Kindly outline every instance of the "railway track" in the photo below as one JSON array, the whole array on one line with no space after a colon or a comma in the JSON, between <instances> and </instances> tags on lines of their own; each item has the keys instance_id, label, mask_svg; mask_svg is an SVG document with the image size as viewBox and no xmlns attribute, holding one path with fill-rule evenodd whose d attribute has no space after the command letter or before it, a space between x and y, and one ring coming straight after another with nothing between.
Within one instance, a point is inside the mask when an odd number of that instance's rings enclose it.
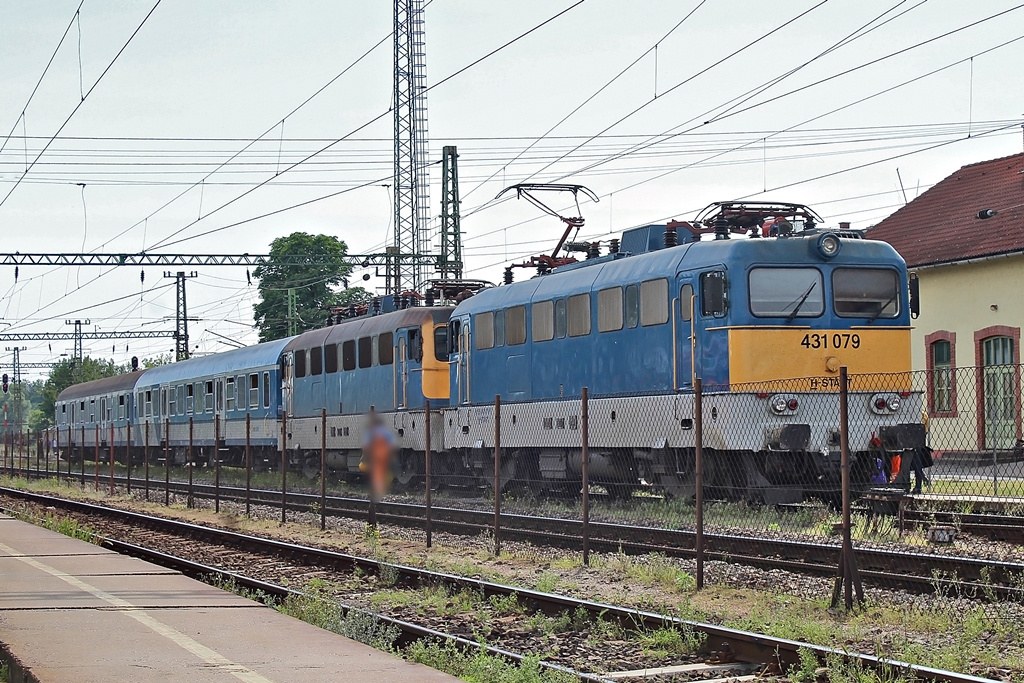
<instances>
[{"instance_id":1,"label":"railway track","mask_svg":"<svg viewBox=\"0 0 1024 683\"><path fill-rule=\"evenodd\" d=\"M1024 600L1024 563L998 561L932 553L916 553L857 546L857 564L865 584L920 593L961 594L984 600ZM814 576L835 576L838 559L839 545L761 536L704 533L705 558L767 569L777 569ZM593 550L636 554L653 553L690 558L696 556L696 534L692 531L591 521L590 546ZM563 518L502 514L502 538L574 550L582 549L582 521ZM493 513L489 511L431 506L431 526L435 530L458 534L479 535L493 530ZM412 528L425 527L425 506L410 503L384 502L377 505L377 519L381 522ZM327 515L361 519L368 519L367 499L329 496L325 509ZM246 489L221 486L218 492L209 484L192 484L193 497L239 502L246 501ZM321 504L320 495L289 492L284 500L287 510L308 512ZM281 491L250 490L251 503L281 507ZM188 484L171 482L169 490L178 495L188 494ZM115 477L115 484L124 486L126 478Z\"/></svg>"},{"instance_id":2,"label":"railway track","mask_svg":"<svg viewBox=\"0 0 1024 683\"><path fill-rule=\"evenodd\" d=\"M800 664L800 650L814 654L821 663L838 659L854 667L879 671L885 677L901 675L913 680L958 683L979 683L987 679L865 655L852 654L829 648L648 612L406 566L275 540L41 494L1 488L0 493L47 509L56 508L89 518L93 524L98 518L145 532L146 545L103 536L100 545L201 578L217 577L251 591L259 591L280 600L300 594L296 589L244 572L225 569L223 564L240 564L251 569L274 563L340 573L379 576L388 571L395 585L412 587L443 586L453 590L475 591L486 598L513 598L528 610L549 614L586 613L590 619L611 621L626 628L651 630L670 628L701 635L707 661L676 667L692 673L757 670L770 677ZM481 647L476 641L404 620L374 613L374 617L399 630L401 645L425 638L451 641L464 648ZM607 676L622 678L620 674L581 673L564 666L543 662L548 667L564 671L587 681L605 681ZM489 653L513 661L522 661L524 655L499 647L483 646ZM149 547L168 537L179 540L173 553ZM217 558L216 564L208 564L176 553L189 551ZM237 550L243 557L229 557L221 548ZM5 511L22 514L21 510L0 506ZM345 611L359 610L349 605L341 605Z\"/></svg>"}]
</instances>

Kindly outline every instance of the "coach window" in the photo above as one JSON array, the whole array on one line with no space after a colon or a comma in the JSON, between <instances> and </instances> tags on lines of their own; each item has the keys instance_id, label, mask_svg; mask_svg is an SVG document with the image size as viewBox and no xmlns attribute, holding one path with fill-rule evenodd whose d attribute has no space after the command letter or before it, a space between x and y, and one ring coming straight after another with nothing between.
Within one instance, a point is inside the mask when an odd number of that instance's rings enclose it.
<instances>
[{"instance_id":1,"label":"coach window","mask_svg":"<svg viewBox=\"0 0 1024 683\"><path fill-rule=\"evenodd\" d=\"M190 382L190 384L185 385L186 396L184 405L186 414L192 414L193 412L194 401L193 392L193 386ZM179 385L179 391L182 387L182 385Z\"/></svg>"},{"instance_id":2,"label":"coach window","mask_svg":"<svg viewBox=\"0 0 1024 683\"><path fill-rule=\"evenodd\" d=\"M212 379L205 382L204 401L204 408L205 412L213 412L214 406L214 388Z\"/></svg>"},{"instance_id":3,"label":"coach window","mask_svg":"<svg viewBox=\"0 0 1024 683\"><path fill-rule=\"evenodd\" d=\"M342 350L342 364L343 370L347 371L354 370L356 366L356 344L355 340L343 341Z\"/></svg>"},{"instance_id":4,"label":"coach window","mask_svg":"<svg viewBox=\"0 0 1024 683\"><path fill-rule=\"evenodd\" d=\"M126 399L125 395L120 395L118 398L118 419L121 420L125 419L125 403Z\"/></svg>"},{"instance_id":5,"label":"coach window","mask_svg":"<svg viewBox=\"0 0 1024 683\"><path fill-rule=\"evenodd\" d=\"M246 376L244 375L237 376L235 385L236 391L236 410L242 410L246 409Z\"/></svg>"},{"instance_id":6,"label":"coach window","mask_svg":"<svg viewBox=\"0 0 1024 683\"><path fill-rule=\"evenodd\" d=\"M640 321L643 326L661 325L667 322L669 309L668 300L668 281L664 278L642 282L640 289Z\"/></svg>"},{"instance_id":7,"label":"coach window","mask_svg":"<svg viewBox=\"0 0 1024 683\"><path fill-rule=\"evenodd\" d=\"M636 328L639 322L639 287L635 284L627 285L624 293L625 325L629 329Z\"/></svg>"},{"instance_id":8,"label":"coach window","mask_svg":"<svg viewBox=\"0 0 1024 683\"><path fill-rule=\"evenodd\" d=\"M599 291L597 299L598 315L598 328L599 332L617 331L623 329L623 291L621 287L611 287Z\"/></svg>"},{"instance_id":9,"label":"coach window","mask_svg":"<svg viewBox=\"0 0 1024 683\"><path fill-rule=\"evenodd\" d=\"M494 312L484 312L476 315L474 320L475 348L478 350L494 348L495 343L495 337Z\"/></svg>"},{"instance_id":10,"label":"coach window","mask_svg":"<svg viewBox=\"0 0 1024 683\"><path fill-rule=\"evenodd\" d=\"M505 321L505 314L504 310L499 310L494 312L494 346L501 347L505 345Z\"/></svg>"},{"instance_id":11,"label":"coach window","mask_svg":"<svg viewBox=\"0 0 1024 683\"><path fill-rule=\"evenodd\" d=\"M554 336L554 305L553 301L543 301L532 304L531 314L532 340L535 342L552 340Z\"/></svg>"},{"instance_id":12,"label":"coach window","mask_svg":"<svg viewBox=\"0 0 1024 683\"><path fill-rule=\"evenodd\" d=\"M95 422L95 400L90 398L89 405L89 422Z\"/></svg>"},{"instance_id":13,"label":"coach window","mask_svg":"<svg viewBox=\"0 0 1024 683\"><path fill-rule=\"evenodd\" d=\"M443 362L448 361L448 326L443 324L435 326L434 331L434 354L435 360Z\"/></svg>"},{"instance_id":14,"label":"coach window","mask_svg":"<svg viewBox=\"0 0 1024 683\"><path fill-rule=\"evenodd\" d=\"M899 313L899 291L896 271L888 269L874 268L840 268L833 271L832 284L835 313L842 317L867 318L871 320L878 318L895 318Z\"/></svg>"},{"instance_id":15,"label":"coach window","mask_svg":"<svg viewBox=\"0 0 1024 683\"><path fill-rule=\"evenodd\" d=\"M380 365L390 365L393 363L394 355L393 332L385 332L378 335L378 357Z\"/></svg>"},{"instance_id":16,"label":"coach window","mask_svg":"<svg viewBox=\"0 0 1024 683\"><path fill-rule=\"evenodd\" d=\"M160 404L163 415L169 415L168 406L168 391L166 387L160 389L161 395L161 402Z\"/></svg>"},{"instance_id":17,"label":"coach window","mask_svg":"<svg viewBox=\"0 0 1024 683\"><path fill-rule=\"evenodd\" d=\"M372 366L372 338L369 336L358 338L358 368L368 368Z\"/></svg>"},{"instance_id":18,"label":"coach window","mask_svg":"<svg viewBox=\"0 0 1024 683\"><path fill-rule=\"evenodd\" d=\"M590 293L584 293L571 296L568 299L568 322L567 331L569 337L576 337L589 335L591 330L591 320L590 297Z\"/></svg>"},{"instance_id":19,"label":"coach window","mask_svg":"<svg viewBox=\"0 0 1024 683\"><path fill-rule=\"evenodd\" d=\"M687 322L691 320L692 314L693 289L691 284L683 284L680 291L681 320Z\"/></svg>"},{"instance_id":20,"label":"coach window","mask_svg":"<svg viewBox=\"0 0 1024 683\"><path fill-rule=\"evenodd\" d=\"M759 267L751 270L748 277L751 314L760 317L816 317L824 313L824 297L823 278L821 272L815 268L789 268Z\"/></svg>"},{"instance_id":21,"label":"coach window","mask_svg":"<svg viewBox=\"0 0 1024 683\"><path fill-rule=\"evenodd\" d=\"M559 299L554 302L554 328L555 336L560 339L566 337L567 320L566 299Z\"/></svg>"},{"instance_id":22,"label":"coach window","mask_svg":"<svg viewBox=\"0 0 1024 683\"><path fill-rule=\"evenodd\" d=\"M700 274L701 294L701 311L703 316L724 317L727 307L726 280L724 271L711 271Z\"/></svg>"},{"instance_id":23,"label":"coach window","mask_svg":"<svg viewBox=\"0 0 1024 683\"><path fill-rule=\"evenodd\" d=\"M109 421L110 417L107 410L107 401L106 397L101 397L101 406L100 411L101 421Z\"/></svg>"},{"instance_id":24,"label":"coach window","mask_svg":"<svg viewBox=\"0 0 1024 683\"><path fill-rule=\"evenodd\" d=\"M525 343L526 339L526 311L525 306L515 306L506 310L506 340L509 345L520 345Z\"/></svg>"},{"instance_id":25,"label":"coach window","mask_svg":"<svg viewBox=\"0 0 1024 683\"><path fill-rule=\"evenodd\" d=\"M249 374L249 408L259 408L259 376L255 373Z\"/></svg>"},{"instance_id":26,"label":"coach window","mask_svg":"<svg viewBox=\"0 0 1024 683\"><path fill-rule=\"evenodd\" d=\"M328 374L336 373L338 370L338 351L337 344L327 344L324 348L324 359L325 373Z\"/></svg>"},{"instance_id":27,"label":"coach window","mask_svg":"<svg viewBox=\"0 0 1024 683\"><path fill-rule=\"evenodd\" d=\"M309 374L313 376L321 375L323 372L323 364L322 347L315 347L309 350Z\"/></svg>"},{"instance_id":28,"label":"coach window","mask_svg":"<svg viewBox=\"0 0 1024 683\"><path fill-rule=\"evenodd\" d=\"M296 350L294 353L294 358L295 378L301 378L305 377L307 373L306 368L306 350Z\"/></svg>"},{"instance_id":29,"label":"coach window","mask_svg":"<svg viewBox=\"0 0 1024 683\"><path fill-rule=\"evenodd\" d=\"M219 413L223 411L224 407L224 388L222 379L218 379L216 382L216 411Z\"/></svg>"},{"instance_id":30,"label":"coach window","mask_svg":"<svg viewBox=\"0 0 1024 683\"><path fill-rule=\"evenodd\" d=\"M225 381L226 385L226 411L233 411L235 408L235 401L236 397L235 388L235 381L234 377L227 377Z\"/></svg>"},{"instance_id":31,"label":"coach window","mask_svg":"<svg viewBox=\"0 0 1024 683\"><path fill-rule=\"evenodd\" d=\"M271 402L270 387L270 376L269 372L263 372L263 408L270 408Z\"/></svg>"},{"instance_id":32,"label":"coach window","mask_svg":"<svg viewBox=\"0 0 1024 683\"><path fill-rule=\"evenodd\" d=\"M153 413L152 392L150 389L145 392L145 417L151 417Z\"/></svg>"}]
</instances>

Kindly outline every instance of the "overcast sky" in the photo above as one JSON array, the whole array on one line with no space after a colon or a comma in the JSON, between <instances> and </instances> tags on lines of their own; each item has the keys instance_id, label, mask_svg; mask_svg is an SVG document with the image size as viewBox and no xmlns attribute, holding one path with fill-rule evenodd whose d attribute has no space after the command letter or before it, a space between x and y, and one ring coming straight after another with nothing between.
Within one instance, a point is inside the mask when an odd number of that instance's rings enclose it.
<instances>
[{"instance_id":1,"label":"overcast sky","mask_svg":"<svg viewBox=\"0 0 1024 683\"><path fill-rule=\"evenodd\" d=\"M1009 0L845 0L635 0L586 0L560 17L428 93L431 160L439 160L443 145L459 146L466 276L499 281L504 264L552 248L562 226L523 201L491 202L502 187L526 180L584 183L601 197L580 206L587 223L580 235L603 238L636 225L692 216L712 201L743 198L809 203L833 225L841 219L866 228L963 164L1022 152L1024 40L996 47L1024 36L1024 9ZM298 230L337 235L355 253L374 253L391 240L392 86L391 2L163 0L116 60L156 0L83 0L57 0L0 3L0 146L0 252L73 252L266 253L273 238ZM12 267L0 273L1 331L64 331L66 318L89 318L93 330L173 329L174 288L161 269L124 269L22 267L16 284ZM441 80L576 2L432 0L426 9L428 82ZM205 268L188 285L192 340L205 353L229 348L216 334L250 343L255 286L247 286L245 268ZM89 355L123 361L170 351L172 340L86 343ZM70 352L71 343L27 343L22 360L41 363ZM291 111L385 37L383 44L290 117ZM346 189L335 197L215 232L218 228ZM439 167L431 175L432 214L440 213ZM71 27L22 117L24 106L67 27ZM218 166L269 129L265 137L213 175ZM25 169L67 120L67 125L29 172ZM338 139L331 148L286 172L281 172ZM273 180L227 206L223 205L268 179ZM607 84L606 88L557 127L559 122Z\"/></svg>"}]
</instances>

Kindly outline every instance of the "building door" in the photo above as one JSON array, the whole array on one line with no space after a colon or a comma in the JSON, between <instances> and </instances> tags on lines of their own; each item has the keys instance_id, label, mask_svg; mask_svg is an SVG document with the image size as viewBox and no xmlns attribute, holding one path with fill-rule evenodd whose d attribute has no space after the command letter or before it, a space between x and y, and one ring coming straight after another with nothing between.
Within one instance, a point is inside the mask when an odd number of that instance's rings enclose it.
<instances>
[{"instance_id":1,"label":"building door","mask_svg":"<svg viewBox=\"0 0 1024 683\"><path fill-rule=\"evenodd\" d=\"M1015 368L1013 364L1013 339L1005 336L997 336L983 340L983 399L985 426L985 449L1001 449L1012 448L1016 441L1016 413L1017 399L1015 393Z\"/></svg>"}]
</instances>

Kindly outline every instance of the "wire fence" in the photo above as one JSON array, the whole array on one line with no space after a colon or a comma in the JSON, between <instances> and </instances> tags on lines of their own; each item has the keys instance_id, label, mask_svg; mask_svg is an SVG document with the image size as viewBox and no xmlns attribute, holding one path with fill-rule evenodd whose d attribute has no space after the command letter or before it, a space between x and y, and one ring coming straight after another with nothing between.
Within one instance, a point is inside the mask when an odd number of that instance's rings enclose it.
<instances>
[{"instance_id":1,"label":"wire fence","mask_svg":"<svg viewBox=\"0 0 1024 683\"><path fill-rule=\"evenodd\" d=\"M856 566L869 567L871 586L914 588L906 573L923 572L931 589L1018 596L1023 588L1020 546L1024 539L1024 443L1021 430L1022 366L1007 365L888 374L848 374L841 367L827 377L791 379L753 384L710 385L671 395L582 395L543 402L504 402L357 416L318 415L272 419L170 421L6 433L3 446L4 472L10 476L56 476L97 492L121 490L153 502L190 506L229 504L246 515L276 507L282 520L326 526L330 515L347 515L376 524L413 526L417 541L434 544L546 559L551 545L578 551L584 564L596 553L658 553L676 558L698 587L727 575L722 566L784 567L794 561L835 585L834 601L850 605L863 583ZM387 434L386 490L374 495L369 487L378 466L367 436L377 427Z\"/></svg>"}]
</instances>

